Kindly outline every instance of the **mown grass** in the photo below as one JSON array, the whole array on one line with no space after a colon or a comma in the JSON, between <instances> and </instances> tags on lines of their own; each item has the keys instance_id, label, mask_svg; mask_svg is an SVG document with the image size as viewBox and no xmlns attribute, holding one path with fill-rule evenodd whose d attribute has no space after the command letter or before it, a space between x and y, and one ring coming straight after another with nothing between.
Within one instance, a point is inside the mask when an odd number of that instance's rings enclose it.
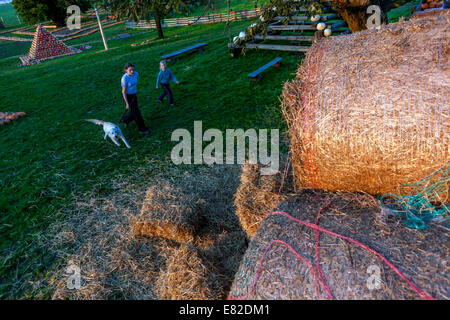
<instances>
[{"instance_id":1,"label":"mown grass","mask_svg":"<svg viewBox=\"0 0 450 320\"><path fill-rule=\"evenodd\" d=\"M299 55L278 52L252 51L237 59L231 59L227 48L228 36L223 24L215 24L167 29L165 40L155 40L145 46L131 47L132 44L155 36L151 33L137 34L133 38L109 41L110 52L101 51L103 43L93 43L93 48L81 54L50 60L38 65L18 68L16 59L4 59L0 64L0 77L9 80L0 89L1 111L25 111L26 117L0 128L0 249L1 254L0 275L1 280L0 297L16 297L49 298L52 290L32 285L44 278L55 262L55 257L37 244L51 223L63 221L62 210L71 206L75 196L88 191L93 195L109 193L108 181L137 171L147 178L171 165L170 152L174 144L169 141L172 131L184 127L192 132L194 120L202 120L204 130L214 127L223 130L230 128L285 128L280 111L279 97L283 82L291 78L301 60ZM151 132L151 136L141 137L134 126L122 129L133 149L118 148L109 141L104 141L101 127L82 121L87 117L117 122L125 108L119 91L123 65L128 61L134 62L141 76L139 84L139 103ZM186 56L168 65L182 83L173 87L176 107L154 103L160 92L154 88L160 56L199 42L205 42L209 44L205 51ZM277 56L283 56L283 67L269 69L260 83L250 82L246 75ZM234 34L250 23L246 21L232 24Z\"/></svg>"},{"instance_id":2,"label":"mown grass","mask_svg":"<svg viewBox=\"0 0 450 320\"><path fill-rule=\"evenodd\" d=\"M0 4L0 17L2 17L7 27L12 26L16 26L16 27L20 24L17 18L17 14L18 15L13 6L11 3L7 3L9 4Z\"/></svg>"}]
</instances>

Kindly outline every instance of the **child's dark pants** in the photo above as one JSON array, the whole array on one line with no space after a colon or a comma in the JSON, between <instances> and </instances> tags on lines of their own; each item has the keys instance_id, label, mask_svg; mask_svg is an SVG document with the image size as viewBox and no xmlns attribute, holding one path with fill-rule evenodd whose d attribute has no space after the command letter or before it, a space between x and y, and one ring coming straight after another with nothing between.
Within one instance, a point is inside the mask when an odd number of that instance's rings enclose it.
<instances>
[{"instance_id":1,"label":"child's dark pants","mask_svg":"<svg viewBox=\"0 0 450 320\"><path fill-rule=\"evenodd\" d=\"M128 94L126 95L130 110L130 113L125 116L123 120L124 123L128 125L128 124L134 120L136 121L139 131L143 132L148 130L148 129L145 124L142 116L140 111L138 107L137 98L136 94Z\"/></svg>"},{"instance_id":2,"label":"child's dark pants","mask_svg":"<svg viewBox=\"0 0 450 320\"><path fill-rule=\"evenodd\" d=\"M169 103L169 104L173 104L173 96L172 92L170 88L170 84L166 84L160 83L163 89L163 91L162 93L158 98L161 102L167 94L168 95Z\"/></svg>"}]
</instances>

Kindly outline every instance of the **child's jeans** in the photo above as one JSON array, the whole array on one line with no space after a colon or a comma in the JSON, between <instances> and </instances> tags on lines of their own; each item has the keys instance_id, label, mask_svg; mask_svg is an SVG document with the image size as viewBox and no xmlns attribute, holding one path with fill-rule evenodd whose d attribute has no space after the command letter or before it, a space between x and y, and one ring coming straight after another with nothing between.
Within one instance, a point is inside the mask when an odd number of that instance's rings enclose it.
<instances>
[{"instance_id":1,"label":"child's jeans","mask_svg":"<svg viewBox=\"0 0 450 320\"><path fill-rule=\"evenodd\" d=\"M166 84L160 83L161 87L162 85L163 91L162 93L158 98L161 102L167 94L168 95L169 103L169 104L173 104L173 96L172 92L170 88L170 84Z\"/></svg>"}]
</instances>

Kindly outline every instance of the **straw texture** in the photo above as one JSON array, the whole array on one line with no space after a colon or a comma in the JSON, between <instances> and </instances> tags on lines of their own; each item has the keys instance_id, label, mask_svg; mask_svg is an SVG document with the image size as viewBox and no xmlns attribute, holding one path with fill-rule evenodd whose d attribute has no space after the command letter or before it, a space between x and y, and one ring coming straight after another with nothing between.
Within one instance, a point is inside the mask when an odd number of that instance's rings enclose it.
<instances>
[{"instance_id":1,"label":"straw texture","mask_svg":"<svg viewBox=\"0 0 450 320\"><path fill-rule=\"evenodd\" d=\"M449 120L450 74L449 56L450 50L448 32L450 25L450 10L441 10L436 13L399 23L386 25L379 30L368 30L353 34L323 39L312 46L304 62L298 70L296 79L285 83L283 93L283 112L288 124L291 137L291 150L297 186L335 191L363 191L375 194L391 192L406 193L408 189L398 190L399 185L416 182L449 162Z\"/></svg>"},{"instance_id":2,"label":"straw texture","mask_svg":"<svg viewBox=\"0 0 450 320\"><path fill-rule=\"evenodd\" d=\"M321 213L318 226L354 239L375 250L383 256L406 276L408 280L437 299L448 299L450 295L450 283L448 261L450 251L448 246L449 230L441 225L432 225L424 231L405 228L398 216L387 216L382 214L376 200L367 194L342 193L338 194L305 191L282 202L277 210L283 211L300 220L315 224L315 213L327 203L317 197L331 199L331 205ZM282 241L290 246L310 264L318 276L316 253L316 236L313 229L293 221L282 215L271 215L264 220L254 237L242 261L236 276L229 296L251 299L319 299L328 297L324 286L320 286L316 292L314 273L308 268L307 264L296 256ZM325 280L334 299L422 299L416 292L377 256L354 244L329 234L320 233L319 262ZM376 270L379 271L379 286L372 286ZM263 259L264 252L273 241L279 242L274 242ZM259 276L257 272L261 262L261 267Z\"/></svg>"}]
</instances>

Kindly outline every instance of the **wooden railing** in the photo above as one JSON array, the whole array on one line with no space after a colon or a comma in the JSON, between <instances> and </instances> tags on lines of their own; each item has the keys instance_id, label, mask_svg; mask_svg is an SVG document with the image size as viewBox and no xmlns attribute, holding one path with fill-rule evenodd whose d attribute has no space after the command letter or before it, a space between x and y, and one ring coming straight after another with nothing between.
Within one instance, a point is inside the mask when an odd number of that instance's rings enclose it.
<instances>
[{"instance_id":1,"label":"wooden railing","mask_svg":"<svg viewBox=\"0 0 450 320\"><path fill-rule=\"evenodd\" d=\"M170 27L185 26L193 24L203 24L212 23L227 22L227 13L219 13L217 14L211 14L205 15L199 18L198 16L177 18L165 19L162 22L162 27ZM253 8L249 9L234 11L230 11L230 21L235 21L242 20L259 17L261 15L262 9L260 8ZM126 24L128 28L156 28L155 20L146 21L142 20L137 23L135 22L127 21Z\"/></svg>"}]
</instances>

